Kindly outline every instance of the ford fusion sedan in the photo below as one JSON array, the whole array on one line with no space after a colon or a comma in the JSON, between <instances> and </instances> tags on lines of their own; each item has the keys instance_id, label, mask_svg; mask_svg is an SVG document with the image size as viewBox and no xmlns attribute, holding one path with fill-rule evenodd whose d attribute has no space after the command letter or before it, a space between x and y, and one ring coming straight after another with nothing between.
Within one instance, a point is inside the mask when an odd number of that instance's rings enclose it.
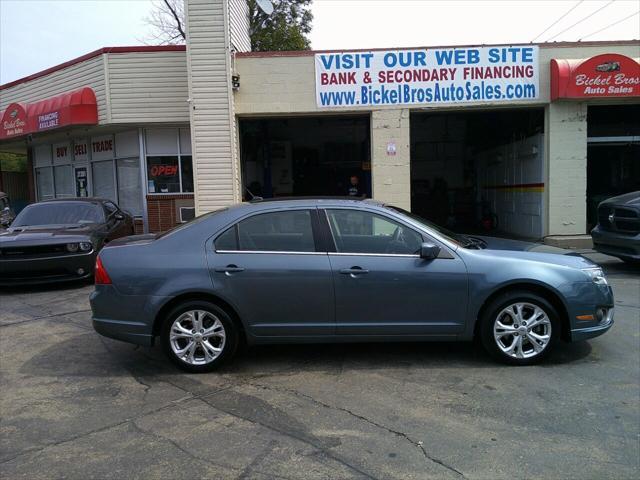
<instances>
[{"instance_id":1,"label":"ford fusion sedan","mask_svg":"<svg viewBox=\"0 0 640 480\"><path fill-rule=\"evenodd\" d=\"M102 335L136 344L152 345L158 337L168 357L185 371L206 372L232 357L239 343L262 344L314 342L371 342L479 340L493 357L511 364L524 365L540 361L562 341L579 341L603 334L613 325L614 297L601 268L584 258L550 246L454 234L400 209L369 200L323 199L295 199L246 203L207 214L162 235L135 236L115 241L104 248L97 259L95 291L91 295L94 329Z\"/></svg>"},{"instance_id":2,"label":"ford fusion sedan","mask_svg":"<svg viewBox=\"0 0 640 480\"><path fill-rule=\"evenodd\" d=\"M640 264L640 190L607 199L598 205L598 223L591 233L595 249L602 253L617 257L627 262Z\"/></svg>"},{"instance_id":3,"label":"ford fusion sedan","mask_svg":"<svg viewBox=\"0 0 640 480\"><path fill-rule=\"evenodd\" d=\"M123 211L114 203L108 200L89 198L50 200L29 205L21 211L6 231L0 232L0 285L11 285L56 282L92 278L97 253L105 243L117 238L134 233L133 220L131 216Z\"/></svg>"}]
</instances>

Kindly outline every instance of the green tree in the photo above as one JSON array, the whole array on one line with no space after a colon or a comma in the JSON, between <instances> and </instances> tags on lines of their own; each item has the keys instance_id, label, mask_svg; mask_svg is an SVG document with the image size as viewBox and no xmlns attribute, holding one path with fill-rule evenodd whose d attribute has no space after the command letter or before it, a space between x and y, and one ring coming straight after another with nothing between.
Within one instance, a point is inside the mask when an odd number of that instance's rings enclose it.
<instances>
[{"instance_id":1,"label":"green tree","mask_svg":"<svg viewBox=\"0 0 640 480\"><path fill-rule=\"evenodd\" d=\"M313 15L309 9L312 0L273 0L274 10L271 15L266 15L257 5L256 0L248 0L249 10L251 43L253 51L283 51L306 50L310 49L310 41L307 35L311 32Z\"/></svg>"},{"instance_id":2,"label":"green tree","mask_svg":"<svg viewBox=\"0 0 640 480\"><path fill-rule=\"evenodd\" d=\"M313 15L310 10L311 0L271 0L275 11L270 15L266 15L259 7L256 0L246 0L249 8L250 36L253 51L269 51L308 50L310 46L309 33L311 32ZM147 23L153 28L148 41L154 44L183 44L186 39L186 32L183 0L154 0L152 13L146 19Z\"/></svg>"},{"instance_id":3,"label":"green tree","mask_svg":"<svg viewBox=\"0 0 640 480\"><path fill-rule=\"evenodd\" d=\"M27 159L25 155L4 152L0 152L0 171L23 172L27 172Z\"/></svg>"}]
</instances>

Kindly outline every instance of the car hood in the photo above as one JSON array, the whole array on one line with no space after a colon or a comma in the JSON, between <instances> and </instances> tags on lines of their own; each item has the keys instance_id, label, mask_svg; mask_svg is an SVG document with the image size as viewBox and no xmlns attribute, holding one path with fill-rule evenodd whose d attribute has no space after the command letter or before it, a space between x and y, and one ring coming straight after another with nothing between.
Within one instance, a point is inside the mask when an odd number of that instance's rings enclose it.
<instances>
[{"instance_id":1,"label":"car hood","mask_svg":"<svg viewBox=\"0 0 640 480\"><path fill-rule=\"evenodd\" d=\"M600 203L600 205L606 205L627 206L636 207L640 208L640 191L636 191L614 197L612 197Z\"/></svg>"},{"instance_id":2,"label":"car hood","mask_svg":"<svg viewBox=\"0 0 640 480\"><path fill-rule=\"evenodd\" d=\"M493 250L523 251L526 252L551 253L563 255L577 255L574 251L540 243L535 242L523 241L502 238L482 236L472 236L472 238L479 238L487 244L486 248Z\"/></svg>"},{"instance_id":3,"label":"car hood","mask_svg":"<svg viewBox=\"0 0 640 480\"><path fill-rule=\"evenodd\" d=\"M37 245L68 243L84 241L89 241L99 228L98 226L81 225L83 226L53 226L31 227L12 227L6 230L0 232L0 246L14 246Z\"/></svg>"},{"instance_id":4,"label":"car hood","mask_svg":"<svg viewBox=\"0 0 640 480\"><path fill-rule=\"evenodd\" d=\"M595 264L575 251L544 244L540 243L507 239L502 238L479 236L472 236L483 240L486 244L486 248L474 251L487 255L495 255L503 257L507 257L520 258L524 260L531 260L577 268L584 268L596 266Z\"/></svg>"}]
</instances>

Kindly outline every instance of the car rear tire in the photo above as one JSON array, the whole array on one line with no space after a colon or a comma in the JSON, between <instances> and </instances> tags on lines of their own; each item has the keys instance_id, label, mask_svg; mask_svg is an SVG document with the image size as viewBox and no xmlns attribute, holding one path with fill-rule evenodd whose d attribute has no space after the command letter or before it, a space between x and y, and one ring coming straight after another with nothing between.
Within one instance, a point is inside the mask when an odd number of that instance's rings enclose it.
<instances>
[{"instance_id":1,"label":"car rear tire","mask_svg":"<svg viewBox=\"0 0 640 480\"><path fill-rule=\"evenodd\" d=\"M480 330L481 342L488 353L501 362L512 365L531 365L542 361L553 349L560 337L561 331L560 318L555 308L544 298L532 292L524 291L512 291L497 298L485 309L481 319Z\"/></svg>"},{"instance_id":2,"label":"car rear tire","mask_svg":"<svg viewBox=\"0 0 640 480\"><path fill-rule=\"evenodd\" d=\"M233 357L238 345L238 330L230 316L222 309L213 303L205 301L189 301L178 306L169 313L164 321L161 333L161 341L163 349L170 360L183 370L194 373L200 373L212 371Z\"/></svg>"}]
</instances>

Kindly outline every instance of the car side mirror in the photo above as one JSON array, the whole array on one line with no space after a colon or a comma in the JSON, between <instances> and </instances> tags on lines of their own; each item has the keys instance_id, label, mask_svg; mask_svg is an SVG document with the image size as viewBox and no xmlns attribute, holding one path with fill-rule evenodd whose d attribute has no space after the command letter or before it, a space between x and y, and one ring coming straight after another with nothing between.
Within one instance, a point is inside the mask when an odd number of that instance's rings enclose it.
<instances>
[{"instance_id":1,"label":"car side mirror","mask_svg":"<svg viewBox=\"0 0 640 480\"><path fill-rule=\"evenodd\" d=\"M120 213L115 213L114 216L115 219L120 221L125 219L124 215Z\"/></svg>"},{"instance_id":2,"label":"car side mirror","mask_svg":"<svg viewBox=\"0 0 640 480\"><path fill-rule=\"evenodd\" d=\"M427 260L431 260L437 258L442 248L432 243L422 243L420 250L420 258Z\"/></svg>"}]
</instances>

